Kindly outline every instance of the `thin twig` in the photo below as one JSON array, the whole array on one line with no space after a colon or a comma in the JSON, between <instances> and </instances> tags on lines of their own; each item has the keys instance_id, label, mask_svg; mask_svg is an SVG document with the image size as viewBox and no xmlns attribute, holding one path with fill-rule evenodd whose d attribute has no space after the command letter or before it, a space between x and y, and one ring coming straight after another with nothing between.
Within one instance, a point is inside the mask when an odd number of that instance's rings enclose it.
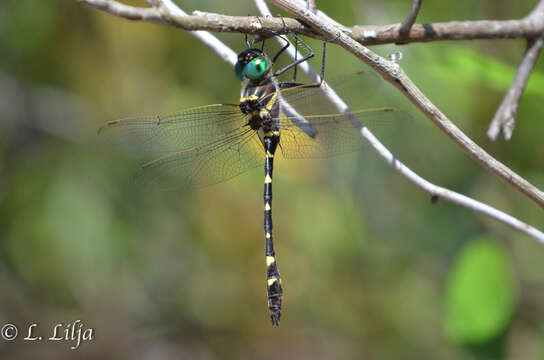
<instances>
[{"instance_id":1,"label":"thin twig","mask_svg":"<svg viewBox=\"0 0 544 360\"><path fill-rule=\"evenodd\" d=\"M407 38L419 12L421 6L422 0L413 0L413 2L409 12L407 16L400 26L398 33L400 40L396 43L400 44L403 43L403 39Z\"/></svg>"},{"instance_id":2,"label":"thin twig","mask_svg":"<svg viewBox=\"0 0 544 360\"><path fill-rule=\"evenodd\" d=\"M353 39L364 45L375 45L401 42L405 43L438 41L447 40L498 39L511 38L532 38L538 36L544 32L544 16L528 16L523 19L494 21L489 20L471 21L459 21L442 23L420 24L414 24L405 40L399 37L399 30L400 24L342 27L343 31L350 34ZM176 12L167 13L168 18L155 9L128 6L112 0L76 0L87 5L120 17L132 20L139 20L165 24L189 31L201 30L206 31L256 34L267 35L272 31L281 34L286 34L281 18L267 18L258 20L252 16L231 16L209 13L200 16ZM295 33L317 39L323 40L327 39L321 34L317 33L302 23L294 19L284 18L289 30ZM316 14L322 18L327 19L321 11L317 10Z\"/></svg>"},{"instance_id":3,"label":"thin twig","mask_svg":"<svg viewBox=\"0 0 544 360\"><path fill-rule=\"evenodd\" d=\"M510 87L495 114L488 129L487 134L490 139L496 140L502 129L505 140L510 140L515 126L515 121L518 105L529 77L541 51L544 41L544 37L540 37L529 40L525 51L519 65L514 79Z\"/></svg>"},{"instance_id":4,"label":"thin twig","mask_svg":"<svg viewBox=\"0 0 544 360\"><path fill-rule=\"evenodd\" d=\"M536 239L541 242L544 242L544 234L536 229L516 219L511 216L478 201L434 185L430 183L413 172L393 157L391 153L363 126L360 133L367 139L383 158L405 177L430 194L432 199L440 197L489 216L498 220ZM231 57L220 55L225 53L234 52L212 35L209 33L200 31L192 35L199 34L199 38L203 40L205 44L214 50L223 60L232 65ZM182 16L185 13L170 0L150 0L155 2L154 5L162 11L168 12L168 15ZM234 56L234 61L236 60L236 56Z\"/></svg>"},{"instance_id":5,"label":"thin twig","mask_svg":"<svg viewBox=\"0 0 544 360\"><path fill-rule=\"evenodd\" d=\"M544 193L533 185L491 156L475 143L450 121L415 85L407 76L398 64L390 62L371 51L340 31L333 25L325 21L294 1L284 0L269 0L275 5L295 15L317 31L332 37L337 37L335 42L359 58L374 69L386 80L398 88L416 107L471 156L494 173L501 179L510 184L516 189L527 196L537 204L544 208Z\"/></svg>"},{"instance_id":6,"label":"thin twig","mask_svg":"<svg viewBox=\"0 0 544 360\"><path fill-rule=\"evenodd\" d=\"M160 12L153 8L143 8L126 5L116 1L104 0L77 0L77 1L102 11L107 12L113 15L125 18L131 20L138 20L162 23L163 21Z\"/></svg>"}]
</instances>

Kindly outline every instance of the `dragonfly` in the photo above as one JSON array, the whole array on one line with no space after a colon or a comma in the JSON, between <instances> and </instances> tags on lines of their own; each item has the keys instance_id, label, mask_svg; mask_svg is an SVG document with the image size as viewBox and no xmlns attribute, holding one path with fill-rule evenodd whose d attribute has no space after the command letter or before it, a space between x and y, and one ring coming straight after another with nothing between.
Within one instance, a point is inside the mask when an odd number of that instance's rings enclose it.
<instances>
[{"instance_id":1,"label":"dragonfly","mask_svg":"<svg viewBox=\"0 0 544 360\"><path fill-rule=\"evenodd\" d=\"M152 159L142 164L135 177L136 181L145 186L156 187L173 174L181 185L196 187L215 184L229 179L258 166L264 166L264 233L266 268L266 282L268 309L272 326L279 326L284 292L274 249L272 215L272 184L274 161L279 149L285 159L321 158L357 150L364 144L352 122L354 116L366 125L394 123L403 117L402 112L392 107L373 107L339 113L321 91L324 76L326 40L323 45L320 83L302 83L296 81L296 67L314 56L314 51L301 39L293 34L299 43L308 49L310 53L274 71L277 60L290 44L288 39L286 44L271 59L264 50L264 46L256 49L246 38L247 48L238 54L234 72L241 81L240 101L235 104L215 104L190 108L170 114L120 119L107 122L99 131L148 155ZM359 72L328 82L332 88L342 88L353 79L372 79L367 88L372 93L378 77L365 72ZM280 81L280 75L293 68L295 73L292 81Z\"/></svg>"}]
</instances>

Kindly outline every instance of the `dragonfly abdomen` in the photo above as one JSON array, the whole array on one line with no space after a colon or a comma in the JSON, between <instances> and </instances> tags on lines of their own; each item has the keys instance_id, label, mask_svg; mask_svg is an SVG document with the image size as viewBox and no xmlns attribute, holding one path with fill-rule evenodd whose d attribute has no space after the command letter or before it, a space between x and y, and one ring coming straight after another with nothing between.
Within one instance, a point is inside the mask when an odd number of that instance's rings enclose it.
<instances>
[{"instance_id":1,"label":"dragonfly abdomen","mask_svg":"<svg viewBox=\"0 0 544 360\"><path fill-rule=\"evenodd\" d=\"M269 310L272 324L278 326L280 321L282 298L283 291L282 290L281 280L276 261L273 242L272 227L272 187L273 165L274 155L280 139L279 131L271 131L264 134L263 142L266 154L265 160L264 199L264 223L267 275L267 291Z\"/></svg>"}]
</instances>

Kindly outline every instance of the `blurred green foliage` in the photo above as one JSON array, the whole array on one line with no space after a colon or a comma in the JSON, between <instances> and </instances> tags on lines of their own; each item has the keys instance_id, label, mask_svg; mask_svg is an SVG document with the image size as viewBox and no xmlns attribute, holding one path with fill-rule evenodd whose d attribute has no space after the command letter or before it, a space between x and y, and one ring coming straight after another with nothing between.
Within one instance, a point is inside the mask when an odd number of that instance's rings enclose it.
<instances>
[{"instance_id":1,"label":"blurred green foliage","mask_svg":"<svg viewBox=\"0 0 544 360\"><path fill-rule=\"evenodd\" d=\"M32 323L40 324L41 335L48 337L54 324L81 320L96 331L96 339L71 352L71 342L0 341L0 354L7 358L52 358L249 359L287 358L308 359L427 359L535 359L543 356L544 252L540 244L492 220L441 200L433 206L425 194L403 179L372 154L361 152L323 160L277 161L274 182L274 224L277 254L285 289L285 308L280 329L269 326L265 298L262 217L262 168L213 187L165 192L135 186L130 180L139 162L97 140L96 129L107 120L140 114L170 112L191 106L238 101L240 85L230 67L187 33L174 28L119 19L70 1L4 0L0 2L0 234L0 324L16 323L22 332ZM383 55L402 50L402 67L429 98L474 140L507 165L540 188L544 188L542 136L544 125L542 60L537 65L521 102L513 140L490 143L484 133L512 78L525 45L524 40L483 40L378 46L372 49ZM542 229L544 225L541 209L478 165L416 111L395 89L389 89L391 104L413 114L412 126L386 139L399 158L427 179L488 203ZM425 2L417 22L522 18L535 1ZM320 8L344 24L390 24L403 19L411 0L367 1L317 2ZM188 0L179 3L186 9L241 15L257 13L251 1ZM330 45L327 55L327 77L358 70L363 64L341 49ZM234 51L244 48L243 35L218 34ZM321 44L308 40L316 50ZM319 55L312 63L319 67Z\"/></svg>"},{"instance_id":2,"label":"blurred green foliage","mask_svg":"<svg viewBox=\"0 0 544 360\"><path fill-rule=\"evenodd\" d=\"M484 343L494 338L505 330L510 321L515 308L516 294L512 271L506 254L503 249L490 239L482 238L475 238L459 253L451 271L446 297L446 313L445 324L447 333L453 340L460 343L475 344Z\"/></svg>"},{"instance_id":3,"label":"blurred green foliage","mask_svg":"<svg viewBox=\"0 0 544 360\"><path fill-rule=\"evenodd\" d=\"M431 70L433 75L442 80L451 83L460 82L463 78L467 78L474 82L484 82L491 88L497 91L505 91L509 88L515 73L516 69L495 58L483 55L472 49L466 49L457 47L453 47L450 51L450 56L446 62L442 64L433 64ZM524 94L530 96L544 96L544 74L537 70L532 73L530 81L525 89ZM460 72L464 77L459 77Z\"/></svg>"}]
</instances>

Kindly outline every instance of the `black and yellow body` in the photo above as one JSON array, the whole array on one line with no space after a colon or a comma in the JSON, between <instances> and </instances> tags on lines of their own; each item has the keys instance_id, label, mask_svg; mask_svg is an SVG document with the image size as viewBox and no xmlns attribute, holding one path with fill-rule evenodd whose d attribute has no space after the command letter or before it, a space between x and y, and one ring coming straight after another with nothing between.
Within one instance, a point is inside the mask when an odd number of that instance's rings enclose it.
<instances>
[{"instance_id":1,"label":"black and yellow body","mask_svg":"<svg viewBox=\"0 0 544 360\"><path fill-rule=\"evenodd\" d=\"M246 77L243 83L239 107L246 116L248 124L252 129L257 131L264 147L265 156L264 173L264 228L268 305L272 324L278 326L280 322L282 299L283 294L281 280L276 261L273 241L272 208L272 184L274 157L280 138L279 124L277 120L279 115L279 104L277 98L277 85L271 76L265 76L268 69L262 68L263 76L253 79ZM239 54L237 68L242 68L256 59L261 58L264 65L269 65L270 63L262 51L255 49L249 49Z\"/></svg>"},{"instance_id":2,"label":"black and yellow body","mask_svg":"<svg viewBox=\"0 0 544 360\"><path fill-rule=\"evenodd\" d=\"M266 153L265 165L264 196L264 224L266 255L267 292L269 309L272 323L274 325L279 325L283 291L282 290L281 280L276 261L273 241L272 224L272 181L274 156L279 140L279 131L273 131L265 135L263 141Z\"/></svg>"}]
</instances>

